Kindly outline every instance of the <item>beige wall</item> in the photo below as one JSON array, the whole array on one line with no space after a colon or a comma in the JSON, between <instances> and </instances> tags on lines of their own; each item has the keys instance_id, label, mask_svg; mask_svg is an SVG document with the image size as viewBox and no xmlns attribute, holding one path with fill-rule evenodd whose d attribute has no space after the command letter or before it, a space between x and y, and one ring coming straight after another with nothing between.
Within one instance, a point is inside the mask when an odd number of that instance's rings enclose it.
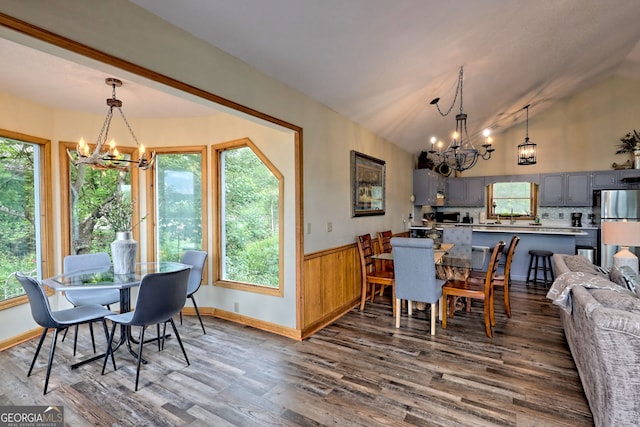
<instances>
[{"instance_id":1,"label":"beige wall","mask_svg":"<svg viewBox=\"0 0 640 427\"><path fill-rule=\"evenodd\" d=\"M535 107L530 107L529 138L538 145L538 161L536 165L528 166L518 166L516 156L517 145L524 141L525 127L524 122L501 134L495 135L494 142L496 151L490 161L480 161L476 167L464 173L464 176L498 175L611 169L612 163L624 163L630 155L615 155L620 138L633 129L640 129L640 81L616 77L612 77L586 89L574 96L557 102L557 104L542 112L536 114Z\"/></svg>"}]
</instances>

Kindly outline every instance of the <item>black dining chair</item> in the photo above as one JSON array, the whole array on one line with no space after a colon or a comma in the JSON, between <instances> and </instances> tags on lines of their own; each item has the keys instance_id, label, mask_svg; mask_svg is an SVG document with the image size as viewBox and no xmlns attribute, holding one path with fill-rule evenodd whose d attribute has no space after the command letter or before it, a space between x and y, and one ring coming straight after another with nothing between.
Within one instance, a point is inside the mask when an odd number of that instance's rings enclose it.
<instances>
[{"instance_id":1,"label":"black dining chair","mask_svg":"<svg viewBox=\"0 0 640 427\"><path fill-rule=\"evenodd\" d=\"M105 306L110 310L110 305L120 302L120 294L118 289L81 289L72 291L65 291L65 296L68 301L76 307L84 305L88 305L97 304ZM64 273L69 273L97 268L103 268L108 269L111 264L109 254L102 252L96 253L72 255L64 257L63 266ZM94 336L92 324L89 323L90 332L94 354L96 352ZM78 327L76 324L74 339L74 356L76 353ZM62 341L66 338L66 329Z\"/></svg>"},{"instance_id":2,"label":"black dining chair","mask_svg":"<svg viewBox=\"0 0 640 427\"><path fill-rule=\"evenodd\" d=\"M49 378L57 341L58 332L72 326L84 323L89 323L101 320L107 341L109 337L108 332L104 317L115 313L98 304L91 304L58 311L52 311L49 302L48 298L43 288L37 280L21 272L17 272L16 277L24 289L29 301L33 318L44 329L41 336L34 356L29 369L27 376L31 375L38 355L48 331L51 327L54 330L52 340L48 361L43 394L47 393Z\"/></svg>"},{"instance_id":3,"label":"black dining chair","mask_svg":"<svg viewBox=\"0 0 640 427\"><path fill-rule=\"evenodd\" d=\"M178 271L155 273L151 273L144 276L141 281L134 311L109 316L105 317L112 321L113 325L110 333L102 371L104 375L108 357L113 354L112 343L118 323L125 326L140 326L140 331L138 346L137 367L136 374L135 391L138 391L139 376L144 340L144 334L147 327L165 322L170 322L188 366L190 365L185 349L173 319L182 309L186 301L189 275L189 267ZM116 369L115 360L113 360L114 371Z\"/></svg>"},{"instance_id":4,"label":"black dining chair","mask_svg":"<svg viewBox=\"0 0 640 427\"><path fill-rule=\"evenodd\" d=\"M204 268L207 257L207 252L194 250L187 250L183 255L180 263L192 266L189 276L189 280L187 294L187 298L191 299L200 323L204 334L206 334L205 328L197 305L195 299L194 295L200 288ZM180 313L180 321L182 325L182 310Z\"/></svg>"}]
</instances>

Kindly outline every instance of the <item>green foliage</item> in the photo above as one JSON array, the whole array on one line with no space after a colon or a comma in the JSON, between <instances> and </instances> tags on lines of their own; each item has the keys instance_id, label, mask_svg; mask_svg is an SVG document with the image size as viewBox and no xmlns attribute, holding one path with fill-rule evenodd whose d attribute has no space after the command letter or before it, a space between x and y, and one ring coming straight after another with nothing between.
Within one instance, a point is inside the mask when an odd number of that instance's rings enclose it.
<instances>
[{"instance_id":1,"label":"green foliage","mask_svg":"<svg viewBox=\"0 0 640 427\"><path fill-rule=\"evenodd\" d=\"M225 255L226 270L223 275L226 279L274 287L279 285L279 185L278 180L249 147L224 151L224 187Z\"/></svg>"},{"instance_id":2,"label":"green foliage","mask_svg":"<svg viewBox=\"0 0 640 427\"><path fill-rule=\"evenodd\" d=\"M35 221L36 219L34 181L34 145L7 138L0 138L0 284L2 288L0 298L5 299L24 294L22 288L16 280L10 277L16 271L32 272L36 267L37 246Z\"/></svg>"}]
</instances>

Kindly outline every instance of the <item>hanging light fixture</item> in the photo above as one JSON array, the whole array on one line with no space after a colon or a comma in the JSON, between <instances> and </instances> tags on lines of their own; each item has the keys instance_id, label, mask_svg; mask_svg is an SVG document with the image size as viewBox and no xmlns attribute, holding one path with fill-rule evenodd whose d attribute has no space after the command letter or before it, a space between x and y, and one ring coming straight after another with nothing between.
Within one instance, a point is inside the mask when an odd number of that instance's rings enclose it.
<instances>
[{"instance_id":1,"label":"hanging light fixture","mask_svg":"<svg viewBox=\"0 0 640 427\"><path fill-rule=\"evenodd\" d=\"M153 163L155 158L155 151L147 156L144 145L140 144L137 139L122 110L122 101L116 98L116 87L122 87L122 81L115 78L107 78L104 82L112 87L112 97L105 100L109 109L99 134L93 151L82 137L76 146L75 153L67 148L67 153L73 163L77 165L81 164L85 164L97 169L113 169L123 171L133 168L138 168L144 170L148 169ZM118 110L132 137L138 147L138 160L133 160L118 152L114 138L108 142L109 129L113 115L114 108Z\"/></svg>"},{"instance_id":2,"label":"hanging light fixture","mask_svg":"<svg viewBox=\"0 0 640 427\"><path fill-rule=\"evenodd\" d=\"M537 151L537 146L535 143L531 142L528 136L528 113L530 105L526 105L524 108L526 111L526 134L524 143L518 145L518 165L532 165L537 163L536 157Z\"/></svg>"},{"instance_id":3,"label":"hanging light fixture","mask_svg":"<svg viewBox=\"0 0 640 427\"><path fill-rule=\"evenodd\" d=\"M463 111L463 67L460 67L458 82L453 102L445 114L442 112L438 104L440 98L433 99L430 104L436 106L441 116L445 117L452 111L459 94L460 100L460 107L459 112L456 116L456 128L450 143L444 151L436 150L434 137L432 140L432 147L428 152L439 171L445 171L445 175L452 170L461 172L471 168L476 164L479 158L486 160L490 159L492 152L496 150L493 147L487 130L484 134L485 136L485 143L481 146L482 150L476 149L469 138L467 130L467 115Z\"/></svg>"}]
</instances>

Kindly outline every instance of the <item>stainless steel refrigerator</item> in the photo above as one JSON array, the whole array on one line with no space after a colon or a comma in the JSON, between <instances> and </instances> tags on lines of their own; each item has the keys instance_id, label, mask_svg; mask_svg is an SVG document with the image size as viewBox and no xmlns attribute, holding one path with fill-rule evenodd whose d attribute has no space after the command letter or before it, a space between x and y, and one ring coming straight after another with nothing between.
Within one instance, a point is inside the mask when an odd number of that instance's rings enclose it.
<instances>
[{"instance_id":1,"label":"stainless steel refrigerator","mask_svg":"<svg viewBox=\"0 0 640 427\"><path fill-rule=\"evenodd\" d=\"M621 221L624 219L635 222L640 221L640 190L603 190L598 193L594 194L594 203L599 207L600 223L600 233L602 233L602 223L609 221ZM602 244L603 239L601 234L600 238L601 254L601 266L610 267L613 265L613 257L620 247L613 245L606 245ZM640 247L628 248L638 256L640 253Z\"/></svg>"}]
</instances>

